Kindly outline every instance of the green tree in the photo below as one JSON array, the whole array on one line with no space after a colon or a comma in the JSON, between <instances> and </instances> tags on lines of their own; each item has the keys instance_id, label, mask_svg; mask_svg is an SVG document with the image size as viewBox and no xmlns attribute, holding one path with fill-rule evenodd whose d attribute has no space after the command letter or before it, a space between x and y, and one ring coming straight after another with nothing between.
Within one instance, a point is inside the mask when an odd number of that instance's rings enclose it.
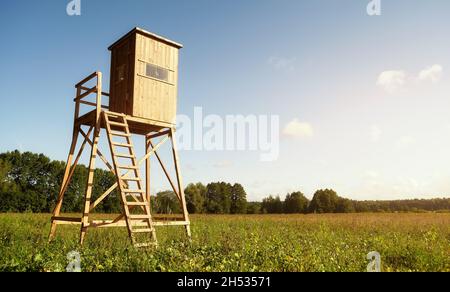
<instances>
[{"instance_id":1,"label":"green tree","mask_svg":"<svg viewBox=\"0 0 450 292\"><path fill-rule=\"evenodd\" d=\"M247 195L242 185L237 183L232 186L231 191L231 204L230 213L233 214L246 214L247 212Z\"/></svg>"},{"instance_id":2,"label":"green tree","mask_svg":"<svg viewBox=\"0 0 450 292\"><path fill-rule=\"evenodd\" d=\"M156 197L154 201L154 210L159 214L177 214L181 213L181 209L179 201L176 195L173 191L165 191L157 193Z\"/></svg>"},{"instance_id":3,"label":"green tree","mask_svg":"<svg viewBox=\"0 0 450 292\"><path fill-rule=\"evenodd\" d=\"M202 183L198 183L196 184L190 184L186 187L185 192L186 200L187 204L188 212L192 214L198 214L205 213L206 209L205 210L205 205L207 189Z\"/></svg>"},{"instance_id":4,"label":"green tree","mask_svg":"<svg viewBox=\"0 0 450 292\"><path fill-rule=\"evenodd\" d=\"M85 195L88 171L85 166L80 165L76 167L70 183L64 196L64 201L62 207L62 212L81 212Z\"/></svg>"},{"instance_id":5,"label":"green tree","mask_svg":"<svg viewBox=\"0 0 450 292\"><path fill-rule=\"evenodd\" d=\"M57 181L60 170L57 163L51 163L50 159L42 154L36 154L29 152L22 153L18 151L5 153L0 155L1 159L11 166L7 176L16 187L15 194L17 200L9 200L9 202L16 202L16 206L10 206L13 210L15 209L20 212L24 211L41 212L47 212L50 210L49 203L56 192L56 189L59 184Z\"/></svg>"},{"instance_id":6,"label":"green tree","mask_svg":"<svg viewBox=\"0 0 450 292\"><path fill-rule=\"evenodd\" d=\"M93 200L94 202L98 198L116 182L116 178L112 172L100 169L96 169L94 177ZM109 213L119 213L122 211L121 202L121 198L117 189L110 194L109 194L96 209L96 212Z\"/></svg>"},{"instance_id":7,"label":"green tree","mask_svg":"<svg viewBox=\"0 0 450 292\"><path fill-rule=\"evenodd\" d=\"M232 199L231 201L232 188L231 184L220 182L218 183L211 183L207 185L206 200L206 209L208 213L217 214L230 214Z\"/></svg>"},{"instance_id":8,"label":"green tree","mask_svg":"<svg viewBox=\"0 0 450 292\"><path fill-rule=\"evenodd\" d=\"M274 214L279 214L283 213L283 203L278 195L277 197L270 196L269 197L264 199L262 203L262 211L263 213Z\"/></svg>"},{"instance_id":9,"label":"green tree","mask_svg":"<svg viewBox=\"0 0 450 292\"><path fill-rule=\"evenodd\" d=\"M288 214L305 213L307 213L309 201L301 192L295 192L287 195L285 200L284 203L284 212Z\"/></svg>"},{"instance_id":10,"label":"green tree","mask_svg":"<svg viewBox=\"0 0 450 292\"><path fill-rule=\"evenodd\" d=\"M338 213L354 213L355 211L354 205L352 201L348 199L343 198L339 198L339 200L338 200L335 212Z\"/></svg>"},{"instance_id":11,"label":"green tree","mask_svg":"<svg viewBox=\"0 0 450 292\"><path fill-rule=\"evenodd\" d=\"M261 214L262 204L261 202L248 202L247 205L247 214Z\"/></svg>"},{"instance_id":12,"label":"green tree","mask_svg":"<svg viewBox=\"0 0 450 292\"><path fill-rule=\"evenodd\" d=\"M309 206L309 212L314 213L335 213L337 210L337 206L339 199L339 198L336 192L330 189L327 189L323 190L317 190Z\"/></svg>"},{"instance_id":13,"label":"green tree","mask_svg":"<svg viewBox=\"0 0 450 292\"><path fill-rule=\"evenodd\" d=\"M3 159L0 158L0 192L15 192L17 191L17 187L14 182L13 182L9 176L9 174L12 168L11 164Z\"/></svg>"}]
</instances>

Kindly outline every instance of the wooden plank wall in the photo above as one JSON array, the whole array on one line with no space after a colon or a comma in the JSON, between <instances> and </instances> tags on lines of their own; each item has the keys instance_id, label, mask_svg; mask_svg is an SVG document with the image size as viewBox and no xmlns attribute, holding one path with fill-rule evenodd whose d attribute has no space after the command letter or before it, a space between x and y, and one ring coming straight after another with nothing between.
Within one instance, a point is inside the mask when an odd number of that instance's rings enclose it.
<instances>
[{"instance_id":1,"label":"wooden plank wall","mask_svg":"<svg viewBox=\"0 0 450 292\"><path fill-rule=\"evenodd\" d=\"M171 123L175 123L175 119L177 110L177 93L178 71L178 49L176 48L143 35L137 33L136 38L136 56L135 65L137 69L135 75L133 114L134 116L156 120ZM145 76L145 63L152 64L165 69L169 70L169 82L165 82L149 78Z\"/></svg>"},{"instance_id":2,"label":"wooden plank wall","mask_svg":"<svg viewBox=\"0 0 450 292\"><path fill-rule=\"evenodd\" d=\"M135 69L134 65L135 59L135 35L133 35L124 40L112 50L111 72L110 99L110 110L114 112L123 113L129 115L133 115L133 93Z\"/></svg>"}]
</instances>

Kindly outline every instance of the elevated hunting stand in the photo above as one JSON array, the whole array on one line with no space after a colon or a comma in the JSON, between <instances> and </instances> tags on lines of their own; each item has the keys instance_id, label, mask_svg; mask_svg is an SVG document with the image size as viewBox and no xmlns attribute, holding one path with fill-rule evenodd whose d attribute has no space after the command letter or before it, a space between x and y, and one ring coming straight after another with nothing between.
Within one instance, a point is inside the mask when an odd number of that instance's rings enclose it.
<instances>
[{"instance_id":1,"label":"elevated hunting stand","mask_svg":"<svg viewBox=\"0 0 450 292\"><path fill-rule=\"evenodd\" d=\"M80 243L83 244L88 228L107 227L127 227L129 236L134 246L144 247L157 245L155 226L184 226L190 238L190 224L182 182L175 138L175 131L177 100L178 66L178 52L182 45L136 27L109 48L112 53L110 88L110 94L102 92L102 72L95 72L76 85L75 112L72 142L60 191L51 222L50 241L55 237L57 226L61 224L76 224L81 225ZM150 198L150 156L155 156L176 195L182 210L182 217L153 217L151 213ZM81 218L60 216L64 197L81 156L88 143L91 148L83 212ZM92 220L89 214L116 189L119 191L123 213L114 220ZM96 159L97 155L114 175L118 181L92 203L92 196ZM170 139L176 178L174 182L158 150ZM145 136L145 156L139 160L136 157L135 148L132 139L132 134ZM99 149L99 142L102 129L106 130L112 160L112 164ZM139 167L145 163L145 189ZM84 139L76 156L74 156L80 134ZM81 106L92 108L83 116L80 111ZM103 96L109 97L109 106L102 105ZM87 101L88 97L94 97L94 101ZM92 87L87 84L95 82Z\"/></svg>"}]
</instances>

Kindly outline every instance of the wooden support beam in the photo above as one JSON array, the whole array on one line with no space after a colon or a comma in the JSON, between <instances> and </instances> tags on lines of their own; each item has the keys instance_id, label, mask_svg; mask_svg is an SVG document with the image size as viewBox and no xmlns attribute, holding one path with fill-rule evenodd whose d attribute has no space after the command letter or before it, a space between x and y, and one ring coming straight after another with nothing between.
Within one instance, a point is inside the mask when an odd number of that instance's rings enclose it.
<instances>
[{"instance_id":1,"label":"wooden support beam","mask_svg":"<svg viewBox=\"0 0 450 292\"><path fill-rule=\"evenodd\" d=\"M60 193L61 199L60 197L61 201L63 197L62 197L65 192L67 191L68 185L69 185L77 166L87 142L87 139L85 139L82 144L77 155L75 160L73 164L70 168L69 174L64 185L63 186ZM93 129L93 127L90 127L87 136L90 135ZM80 133L84 133L82 129L81 128L79 129ZM59 204L59 203L60 202L56 203Z\"/></svg>"},{"instance_id":2,"label":"wooden support beam","mask_svg":"<svg viewBox=\"0 0 450 292\"><path fill-rule=\"evenodd\" d=\"M75 85L76 88L79 88L80 87L95 77L99 75L98 74L101 72L95 72L93 73Z\"/></svg>"},{"instance_id":3,"label":"wooden support beam","mask_svg":"<svg viewBox=\"0 0 450 292\"><path fill-rule=\"evenodd\" d=\"M89 225L89 227L94 228L99 228L118 227L127 227L127 224L125 220L116 221L112 220L92 220ZM143 227L148 225L144 222L141 223L137 223L133 225L138 227L142 226Z\"/></svg>"},{"instance_id":4,"label":"wooden support beam","mask_svg":"<svg viewBox=\"0 0 450 292\"><path fill-rule=\"evenodd\" d=\"M97 152L99 156L104 163L115 176L115 173L114 169L111 164L110 164L106 158L102 153L101 151L97 149ZM80 131L82 135L92 147L93 143L90 139L88 134L87 136L81 129Z\"/></svg>"},{"instance_id":5,"label":"wooden support beam","mask_svg":"<svg viewBox=\"0 0 450 292\"><path fill-rule=\"evenodd\" d=\"M153 221L184 221L184 218L182 217L178 217L159 215L161 214L151 217L155 220Z\"/></svg>"},{"instance_id":6,"label":"wooden support beam","mask_svg":"<svg viewBox=\"0 0 450 292\"><path fill-rule=\"evenodd\" d=\"M186 227L190 226L190 222L188 221L155 221L153 222L154 226L160 227L167 226L186 226Z\"/></svg>"},{"instance_id":7,"label":"wooden support beam","mask_svg":"<svg viewBox=\"0 0 450 292\"><path fill-rule=\"evenodd\" d=\"M111 187L100 196L90 207L90 211L93 211L101 202L117 188L117 185L114 185Z\"/></svg>"},{"instance_id":8,"label":"wooden support beam","mask_svg":"<svg viewBox=\"0 0 450 292\"><path fill-rule=\"evenodd\" d=\"M175 133L174 129L172 127L170 137L171 138L172 146L173 157L175 168L178 186L179 194L181 201L181 205L183 212L183 216L185 221L189 222L189 214L187 208L186 200L184 192L184 188L181 174L179 164L179 159L177 150L177 146L176 142ZM188 224L186 227L186 231L188 238L191 238L191 232L190 227Z\"/></svg>"},{"instance_id":9,"label":"wooden support beam","mask_svg":"<svg viewBox=\"0 0 450 292\"><path fill-rule=\"evenodd\" d=\"M63 191L69 176L71 168L73 156L75 152L79 134L79 130L82 128L78 125L74 122L72 142L68 157L64 175L57 201L56 205L53 211L53 216L60 216L65 191ZM56 222L52 222L51 225L49 237L49 241L53 240L56 234L57 224ZM75 103L74 120L76 122L79 117L80 107L80 103ZM81 90L78 86L75 94L77 96L80 94Z\"/></svg>"},{"instance_id":10,"label":"wooden support beam","mask_svg":"<svg viewBox=\"0 0 450 292\"><path fill-rule=\"evenodd\" d=\"M81 224L82 220L81 218L65 217L57 216L53 216L52 219L52 221L54 221L58 223L59 224L66 222L71 223L76 223Z\"/></svg>"},{"instance_id":11,"label":"wooden support beam","mask_svg":"<svg viewBox=\"0 0 450 292\"><path fill-rule=\"evenodd\" d=\"M121 220L117 221L113 220L90 220L86 228L113 228L126 227L127 225L125 220ZM61 225L82 225L82 218L60 217L53 217L52 219L56 224ZM171 219L173 220L161 221L157 220L153 221L153 225L158 227L171 226L186 226L190 225L190 222L181 220L175 220ZM131 223L133 227L145 227L149 225L145 220L136 220Z\"/></svg>"},{"instance_id":12,"label":"wooden support beam","mask_svg":"<svg viewBox=\"0 0 450 292\"><path fill-rule=\"evenodd\" d=\"M147 135L146 138L148 139L152 139L166 135L169 135L170 134L170 130L161 130L161 131L154 134Z\"/></svg>"},{"instance_id":13,"label":"wooden support beam","mask_svg":"<svg viewBox=\"0 0 450 292\"><path fill-rule=\"evenodd\" d=\"M111 220L92 220L89 224L90 229L91 228L107 228L122 227L126 227L127 225L126 221L124 220L117 221ZM191 222L185 221L153 221L153 225L158 227L171 226L189 226ZM133 227L145 227L149 224L144 221L146 220L136 220L131 223Z\"/></svg>"},{"instance_id":14,"label":"wooden support beam","mask_svg":"<svg viewBox=\"0 0 450 292\"><path fill-rule=\"evenodd\" d=\"M97 92L96 102L97 104L95 126L95 130L93 136L93 140L89 165L85 196L85 202L83 210L82 224L80 232L80 243L82 246L87 231L87 227L89 223L89 216L91 199L93 187L94 176L95 168L95 164L98 153L98 145L100 136L101 122L101 108L102 76L101 72L96 72L97 80L97 84L96 88Z\"/></svg>"},{"instance_id":15,"label":"wooden support beam","mask_svg":"<svg viewBox=\"0 0 450 292\"><path fill-rule=\"evenodd\" d=\"M95 103L81 100L78 102L81 104L83 104L96 107L98 105L96 104ZM105 109L109 109L109 106L103 105L100 106Z\"/></svg>"},{"instance_id":16,"label":"wooden support beam","mask_svg":"<svg viewBox=\"0 0 450 292\"><path fill-rule=\"evenodd\" d=\"M83 90L89 90L90 88L82 86L80 86L80 89ZM110 94L105 92L102 92L102 95L108 97L110 96Z\"/></svg>"},{"instance_id":17,"label":"wooden support beam","mask_svg":"<svg viewBox=\"0 0 450 292\"><path fill-rule=\"evenodd\" d=\"M97 92L97 87L93 87L91 88L85 92L81 94L74 99L74 102L81 102L81 100L89 95L94 93Z\"/></svg>"},{"instance_id":18,"label":"wooden support beam","mask_svg":"<svg viewBox=\"0 0 450 292\"><path fill-rule=\"evenodd\" d=\"M150 208L151 206L151 167L150 156L149 159L146 159L145 164L146 185L146 192L147 200L149 203ZM145 151L147 155L151 150L150 146L148 142L150 140L147 136L145 139Z\"/></svg>"},{"instance_id":19,"label":"wooden support beam","mask_svg":"<svg viewBox=\"0 0 450 292\"><path fill-rule=\"evenodd\" d=\"M57 202L53 214L54 216L58 216L60 212L61 206L62 208L62 203L64 196L65 190L64 192L64 187L69 177L70 172L72 167L72 161L75 151L78 138L78 134L79 128L74 128L72 142L71 148L69 152L68 158L66 164L65 171L63 179L58 196ZM50 232L53 233L55 232ZM50 237L52 236L51 234Z\"/></svg>"},{"instance_id":20,"label":"wooden support beam","mask_svg":"<svg viewBox=\"0 0 450 292\"><path fill-rule=\"evenodd\" d=\"M156 154L156 152L169 138L170 137L166 137L155 146L157 147L153 147L152 143L151 145L152 147L152 149L139 161L138 165L140 165L145 161L149 159L151 155ZM151 143L151 140L150 142Z\"/></svg>"},{"instance_id":21,"label":"wooden support beam","mask_svg":"<svg viewBox=\"0 0 450 292\"><path fill-rule=\"evenodd\" d=\"M164 165L164 164L157 151L154 151L155 156L156 156L158 161L170 184L172 188L180 202L181 204L181 198L179 192L175 186L172 179L171 179L170 175ZM154 149L153 144L150 140L149 142L150 146Z\"/></svg>"}]
</instances>

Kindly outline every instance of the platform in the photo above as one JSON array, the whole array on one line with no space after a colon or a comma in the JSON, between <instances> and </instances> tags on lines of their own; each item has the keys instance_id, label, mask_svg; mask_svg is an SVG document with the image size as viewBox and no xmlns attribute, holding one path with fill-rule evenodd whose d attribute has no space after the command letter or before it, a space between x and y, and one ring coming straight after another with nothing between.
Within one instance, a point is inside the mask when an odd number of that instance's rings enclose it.
<instances>
[{"instance_id":1,"label":"platform","mask_svg":"<svg viewBox=\"0 0 450 292\"><path fill-rule=\"evenodd\" d=\"M164 129L168 129L175 128L175 124L172 124L159 121L129 116L126 116L130 129L131 133L139 135L146 135L153 132L158 132ZM80 125L89 126L95 126L96 122L96 109L83 115L76 120L76 124L82 126ZM102 129L106 127L105 123L102 119L101 125Z\"/></svg>"}]
</instances>

